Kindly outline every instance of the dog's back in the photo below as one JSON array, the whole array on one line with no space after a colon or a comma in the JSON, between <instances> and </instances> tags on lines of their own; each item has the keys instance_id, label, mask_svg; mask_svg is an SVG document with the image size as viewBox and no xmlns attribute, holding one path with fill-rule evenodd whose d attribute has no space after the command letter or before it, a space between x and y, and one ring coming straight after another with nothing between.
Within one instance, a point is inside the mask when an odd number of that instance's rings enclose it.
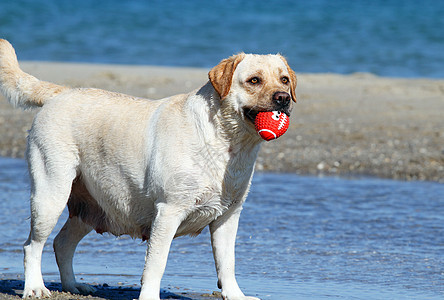
<instances>
[{"instance_id":1,"label":"dog's back","mask_svg":"<svg viewBox=\"0 0 444 300\"><path fill-rule=\"evenodd\" d=\"M25 280L24 297L51 295L44 285L41 270L42 248L67 203L71 215L53 242L63 289L74 293L94 291L91 287L76 282L72 268L73 255L78 242L93 229L99 232L108 231L116 235L127 234L149 240L140 299L158 299L161 280L172 238L186 234L196 234L209 225L219 284L224 299L256 299L244 296L236 283L234 271L234 245L240 213L248 191L262 138L255 132L253 116L261 111L291 111L291 99L295 100L296 77L282 57L239 54L222 61L209 72L209 80L203 87L188 94L152 101L96 89L73 89L42 81L20 70L14 50L6 40L0 40L0 89L12 105L23 108L42 107L36 116L29 134L27 156L31 178L31 232L24 246Z\"/></svg>"}]
</instances>

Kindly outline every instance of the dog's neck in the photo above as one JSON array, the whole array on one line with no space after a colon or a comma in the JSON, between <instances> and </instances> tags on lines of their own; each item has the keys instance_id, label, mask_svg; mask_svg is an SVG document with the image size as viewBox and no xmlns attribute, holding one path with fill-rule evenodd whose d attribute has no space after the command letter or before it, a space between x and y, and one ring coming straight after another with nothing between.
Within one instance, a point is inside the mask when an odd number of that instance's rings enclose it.
<instances>
[{"instance_id":1,"label":"dog's neck","mask_svg":"<svg viewBox=\"0 0 444 300\"><path fill-rule=\"evenodd\" d=\"M190 113L194 115L199 122L198 132L201 132L201 140L210 140L219 139L229 146L231 152L236 153L241 148L255 148L263 141L252 126L244 118L241 112L235 111L231 105L223 102L229 99L221 99L219 95L210 82L208 81L204 86L197 91L194 97L190 97L187 101L192 101L193 105L188 106ZM195 102L199 102L199 105L195 105Z\"/></svg>"},{"instance_id":2,"label":"dog's neck","mask_svg":"<svg viewBox=\"0 0 444 300\"><path fill-rule=\"evenodd\" d=\"M231 110L229 105L222 104L226 99L221 100L219 95L209 82L186 99L186 109L195 122L196 126L195 131L197 135L194 142L201 155L217 156L219 160L224 156L225 167L219 166L225 168L227 164L233 164L234 169L252 169L255 163L258 152L263 141L255 131L243 118L238 112Z\"/></svg>"}]
</instances>

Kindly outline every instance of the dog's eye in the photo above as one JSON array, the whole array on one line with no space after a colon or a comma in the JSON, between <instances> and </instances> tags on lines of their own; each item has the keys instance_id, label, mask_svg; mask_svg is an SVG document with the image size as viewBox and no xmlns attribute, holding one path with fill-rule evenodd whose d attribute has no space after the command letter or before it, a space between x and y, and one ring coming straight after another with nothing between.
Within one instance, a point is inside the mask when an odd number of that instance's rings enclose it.
<instances>
[{"instance_id":1,"label":"dog's eye","mask_svg":"<svg viewBox=\"0 0 444 300\"><path fill-rule=\"evenodd\" d=\"M282 83L287 84L289 83L289 78L284 76L284 77L281 78Z\"/></svg>"},{"instance_id":2,"label":"dog's eye","mask_svg":"<svg viewBox=\"0 0 444 300\"><path fill-rule=\"evenodd\" d=\"M250 79L249 78L248 82L254 85L257 84L258 84L260 83L260 79L258 77L254 77Z\"/></svg>"}]
</instances>

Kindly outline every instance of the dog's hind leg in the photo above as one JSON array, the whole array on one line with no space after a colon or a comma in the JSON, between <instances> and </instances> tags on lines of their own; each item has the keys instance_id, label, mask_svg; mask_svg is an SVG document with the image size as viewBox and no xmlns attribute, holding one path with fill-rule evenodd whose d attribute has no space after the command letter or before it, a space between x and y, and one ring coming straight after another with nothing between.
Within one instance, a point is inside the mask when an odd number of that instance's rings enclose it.
<instances>
[{"instance_id":1,"label":"dog's hind leg","mask_svg":"<svg viewBox=\"0 0 444 300\"><path fill-rule=\"evenodd\" d=\"M41 269L42 250L47 239L56 224L58 219L67 203L71 190L72 182L76 175L75 164L75 159L67 153L59 153L44 151L44 147L33 144L30 137L28 149L28 160L31 179L31 228L28 240L24 243L24 254L25 284L23 297L45 297L50 295L49 291L44 285Z\"/></svg>"},{"instance_id":2,"label":"dog's hind leg","mask_svg":"<svg viewBox=\"0 0 444 300\"><path fill-rule=\"evenodd\" d=\"M81 239L89 233L92 229L92 227L84 223L77 217L70 217L67 221L54 240L54 247L56 258L60 273L63 291L74 293L87 294L94 292L95 288L86 284L77 283L74 274L72 265L74 253L77 246Z\"/></svg>"}]
</instances>

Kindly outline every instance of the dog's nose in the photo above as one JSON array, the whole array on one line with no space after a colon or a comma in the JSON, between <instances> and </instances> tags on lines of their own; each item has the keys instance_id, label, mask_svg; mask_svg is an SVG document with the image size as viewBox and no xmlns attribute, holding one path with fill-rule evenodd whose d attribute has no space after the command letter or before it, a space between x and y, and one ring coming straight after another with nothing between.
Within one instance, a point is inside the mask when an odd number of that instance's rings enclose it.
<instances>
[{"instance_id":1,"label":"dog's nose","mask_svg":"<svg viewBox=\"0 0 444 300\"><path fill-rule=\"evenodd\" d=\"M288 93L284 92L278 92L274 93L272 100L278 105L283 108L288 106L290 102L291 98L291 97Z\"/></svg>"}]
</instances>

